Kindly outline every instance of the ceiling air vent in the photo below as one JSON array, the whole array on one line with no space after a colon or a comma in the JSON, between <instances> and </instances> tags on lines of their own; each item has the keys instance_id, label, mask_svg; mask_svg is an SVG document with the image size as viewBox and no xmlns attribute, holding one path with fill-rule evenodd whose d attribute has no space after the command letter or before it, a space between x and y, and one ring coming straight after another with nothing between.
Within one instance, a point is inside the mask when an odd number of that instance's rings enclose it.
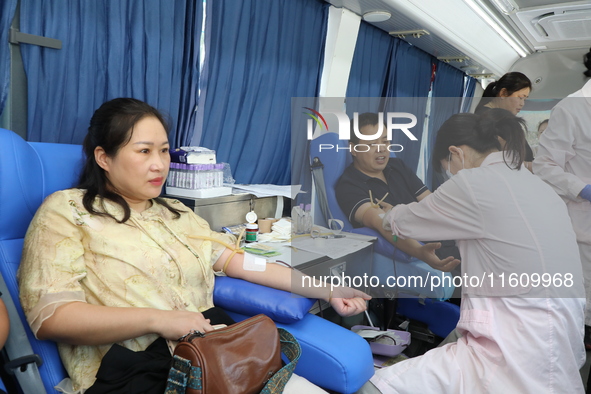
<instances>
[{"instance_id":1,"label":"ceiling air vent","mask_svg":"<svg viewBox=\"0 0 591 394\"><path fill-rule=\"evenodd\" d=\"M547 13L542 15L538 17L533 18L531 21L531 25L540 36L547 38L549 36L547 32L544 28L539 22L543 19L555 15L555 13L551 12L553 13Z\"/></svg>"},{"instance_id":2,"label":"ceiling air vent","mask_svg":"<svg viewBox=\"0 0 591 394\"><path fill-rule=\"evenodd\" d=\"M518 24L522 24L525 33L531 35L530 39L534 47L538 46L551 49L585 46L591 41L591 6L588 1L584 4L576 4L560 3L556 2L553 6L547 7L526 8L518 11L509 17ZM587 41L582 44L581 41Z\"/></svg>"},{"instance_id":3,"label":"ceiling air vent","mask_svg":"<svg viewBox=\"0 0 591 394\"><path fill-rule=\"evenodd\" d=\"M547 14L537 20L537 24L544 30L548 38L555 40L588 40L591 36L591 9L586 10L574 11L568 11L561 13L557 13L550 15Z\"/></svg>"}]
</instances>

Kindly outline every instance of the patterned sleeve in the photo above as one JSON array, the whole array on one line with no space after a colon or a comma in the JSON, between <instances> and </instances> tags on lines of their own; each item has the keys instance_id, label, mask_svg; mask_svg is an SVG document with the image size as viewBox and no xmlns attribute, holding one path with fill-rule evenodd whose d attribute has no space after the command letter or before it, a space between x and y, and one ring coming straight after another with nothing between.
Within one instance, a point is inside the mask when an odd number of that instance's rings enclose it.
<instances>
[{"instance_id":1,"label":"patterned sleeve","mask_svg":"<svg viewBox=\"0 0 591 394\"><path fill-rule=\"evenodd\" d=\"M188 227L183 229L191 246L200 252L201 258L204 259L207 265L213 266L226 248L226 245L235 245L236 239L233 235L221 233L211 230L208 222L196 214L189 208L183 205L182 208L177 205L172 205L176 208L180 208L187 213L188 223ZM175 200L174 203L183 204Z\"/></svg>"},{"instance_id":2,"label":"patterned sleeve","mask_svg":"<svg viewBox=\"0 0 591 394\"><path fill-rule=\"evenodd\" d=\"M82 243L82 236L75 222L67 195L63 192L56 192L48 197L41 206L32 220L25 237L21 262L18 274L21 304L33 332L36 335L43 322L51 316L59 306L76 301L85 302L85 294L79 282L86 276L86 269L84 261L84 249Z\"/></svg>"}]
</instances>

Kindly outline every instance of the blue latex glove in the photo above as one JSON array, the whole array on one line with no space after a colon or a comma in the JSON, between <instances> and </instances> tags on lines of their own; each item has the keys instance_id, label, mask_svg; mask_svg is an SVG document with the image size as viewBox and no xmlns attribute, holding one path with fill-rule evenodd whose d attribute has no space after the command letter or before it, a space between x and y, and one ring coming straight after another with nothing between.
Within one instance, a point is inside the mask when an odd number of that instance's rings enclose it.
<instances>
[{"instance_id":1,"label":"blue latex glove","mask_svg":"<svg viewBox=\"0 0 591 394\"><path fill-rule=\"evenodd\" d=\"M580 193L579 196L589 201L591 201L591 185L587 184Z\"/></svg>"}]
</instances>

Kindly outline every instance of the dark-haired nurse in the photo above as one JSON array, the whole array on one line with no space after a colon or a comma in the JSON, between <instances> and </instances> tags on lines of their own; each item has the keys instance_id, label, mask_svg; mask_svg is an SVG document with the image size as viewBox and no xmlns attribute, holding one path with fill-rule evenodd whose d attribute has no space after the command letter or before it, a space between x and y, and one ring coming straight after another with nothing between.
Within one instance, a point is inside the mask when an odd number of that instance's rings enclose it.
<instances>
[{"instance_id":1,"label":"dark-haired nurse","mask_svg":"<svg viewBox=\"0 0 591 394\"><path fill-rule=\"evenodd\" d=\"M528 98L532 88L531 82L527 76L519 72L510 72L503 75L499 80L491 82L484 91L482 97L475 110L475 114L480 115L486 111L493 108L505 109L515 115L519 113L523 107L527 98ZM524 165L532 172L532 164L534 157L533 150L526 141L525 148Z\"/></svg>"},{"instance_id":2,"label":"dark-haired nurse","mask_svg":"<svg viewBox=\"0 0 591 394\"><path fill-rule=\"evenodd\" d=\"M522 154L524 141L521 120L504 110L492 109L481 117L471 114L454 115L438 131L432 163L441 170L449 171L453 176L433 193L419 202L395 207L384 216L384 224L400 237L420 237L424 239L455 239L460 250L463 282L460 318L457 328L461 336L457 341L377 371L364 393L448 393L452 394L499 393L583 393L583 386L579 370L585 360L583 341L584 292L581 265L574 234L565 204L547 184L524 168ZM503 152L497 137L500 127L511 130Z\"/></svg>"},{"instance_id":3,"label":"dark-haired nurse","mask_svg":"<svg viewBox=\"0 0 591 394\"><path fill-rule=\"evenodd\" d=\"M486 88L483 93L482 98L475 109L475 113L479 115L488 109L495 108L505 109L515 115L519 113L523 107L526 99L528 98L532 88L531 80L525 75L519 72L510 72L502 76L499 80L491 82Z\"/></svg>"}]
</instances>

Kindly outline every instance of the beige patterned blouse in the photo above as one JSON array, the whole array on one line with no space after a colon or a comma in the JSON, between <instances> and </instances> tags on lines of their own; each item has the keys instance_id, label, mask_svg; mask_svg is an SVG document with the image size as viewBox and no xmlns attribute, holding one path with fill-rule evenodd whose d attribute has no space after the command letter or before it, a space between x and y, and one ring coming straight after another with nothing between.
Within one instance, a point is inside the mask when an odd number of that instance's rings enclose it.
<instances>
[{"instance_id":1,"label":"beige patterned blouse","mask_svg":"<svg viewBox=\"0 0 591 394\"><path fill-rule=\"evenodd\" d=\"M22 305L32 330L36 334L43 321L51 316L58 306L74 301L114 307L147 307L171 310L203 311L213 306L212 297L214 278L212 266L225 248L219 243L188 238L188 235L210 236L228 243L234 243L233 237L211 231L208 224L177 200L166 200L175 208L183 212L179 219L175 219L173 214L160 204L153 202L152 206L140 214L132 210L130 219L122 225L110 218L90 215L82 204L83 190L70 189L53 193L42 204L31 223L26 235L19 273L20 296ZM75 392L86 388L93 384L101 359L111 346L79 346L58 344L61 358L71 378ZM147 335L119 343L133 351L143 350L156 339L156 335ZM104 209L120 219L124 211L117 205L105 200Z\"/></svg>"}]
</instances>

